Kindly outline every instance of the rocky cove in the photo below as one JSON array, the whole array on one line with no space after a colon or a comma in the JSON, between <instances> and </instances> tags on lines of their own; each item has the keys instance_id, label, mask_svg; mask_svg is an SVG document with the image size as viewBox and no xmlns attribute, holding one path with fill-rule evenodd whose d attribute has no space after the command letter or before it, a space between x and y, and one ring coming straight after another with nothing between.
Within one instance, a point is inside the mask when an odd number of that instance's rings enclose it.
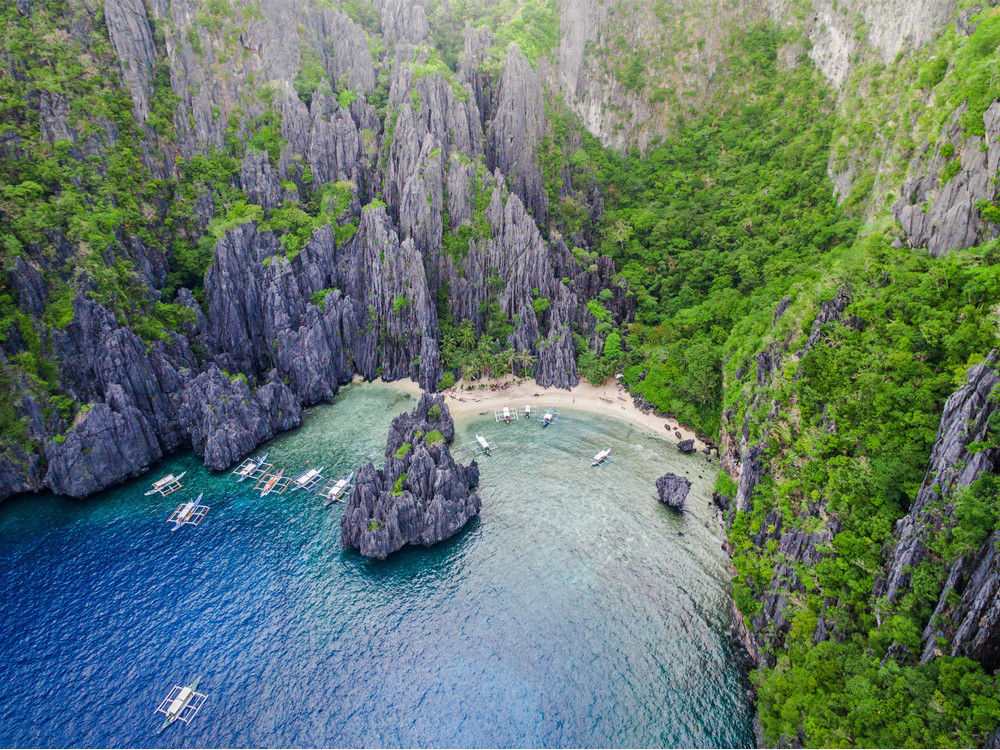
<instances>
[{"instance_id":1,"label":"rocky cove","mask_svg":"<svg viewBox=\"0 0 1000 750\"><path fill-rule=\"evenodd\" d=\"M689 542L678 527L719 511L737 624L752 662L761 744L958 747L999 743L997 303L1000 300L1000 21L994 2L627 0L16 0L0 25L0 500L14 507L86 508L92 498L123 497L151 467L180 464L201 476L224 470L262 446L294 441L354 381L389 381L428 395L413 414L388 423L352 465L359 478L339 526L323 532L366 555L388 560L462 550L491 491L482 485L492 469L463 455L468 421L515 397L571 411L577 405L650 429L685 451L705 475L659 465L640 490L670 522L649 515L630 529L657 528L663 546ZM546 738L707 743L712 733L545 733ZM566 580L588 592L591 579L585 550L559 568ZM546 546L577 516L552 504ZM551 446L518 439L569 462L574 444L554 434ZM630 585L626 552L605 551L617 582ZM511 744L535 744L529 721L512 723ZM345 736L419 742L423 731ZM633 536L605 528L609 548L631 549ZM603 497L597 474L579 499ZM510 696L530 693L530 681L506 684ZM669 574L647 558L640 567L652 576ZM524 473L507 455L489 464ZM631 612L666 626L641 603ZM52 504L51 492L83 505Z\"/></svg>"},{"instance_id":2,"label":"rocky cove","mask_svg":"<svg viewBox=\"0 0 1000 750\"><path fill-rule=\"evenodd\" d=\"M81 502L46 494L14 499L0 507L0 557L19 596L2 604L0 661L12 679L2 691L3 741L14 746L127 744L175 747L250 745L356 745L375 738L384 745L511 744L752 745L751 712L744 664L731 630L721 527L713 520L704 462L625 422L568 409L558 425L542 430L535 422L510 425L494 457L480 459L481 518L435 547L408 546L380 562L341 548L338 535L349 508L343 503L326 508L302 491L263 499L227 474L212 474L188 451L157 465L157 471L188 471L182 494L203 492L210 511L201 525L172 532L164 519L180 499L135 500L149 483L135 479ZM263 446L278 466L320 462L336 475L370 461L384 463L386 433L419 402L385 386L358 384L344 387L332 403L305 410L302 426ZM153 711L164 690L196 669L209 700L191 725L156 735ZM687 513L683 518L658 505L653 487L657 474L666 471L692 477ZM457 419L452 451L463 464L472 459L466 444L475 432L494 429L477 415ZM87 686L101 707L92 712L72 714L76 691ZM606 469L586 471L597 446L610 447L618 459ZM22 658L44 630L44 659ZM48 722L43 717L64 709L73 722ZM121 626L108 629L103 612Z\"/></svg>"}]
</instances>

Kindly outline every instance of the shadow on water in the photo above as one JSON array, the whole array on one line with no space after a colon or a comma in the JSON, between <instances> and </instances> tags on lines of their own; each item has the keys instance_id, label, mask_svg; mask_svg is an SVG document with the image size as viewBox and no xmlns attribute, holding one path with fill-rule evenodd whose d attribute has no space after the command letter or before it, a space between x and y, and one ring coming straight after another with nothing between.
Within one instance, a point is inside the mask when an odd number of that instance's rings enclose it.
<instances>
[{"instance_id":1,"label":"shadow on water","mask_svg":"<svg viewBox=\"0 0 1000 750\"><path fill-rule=\"evenodd\" d=\"M566 410L562 423L542 431L535 425L488 426L505 445L493 459L480 459L482 516L441 546L405 549L385 561L371 561L339 547L340 504L326 508L305 492L262 498L246 483L206 471L190 453L171 457L152 473L82 502L45 495L18 498L0 507L0 558L8 594L0 605L0 745L57 747L422 746L745 746L753 743L746 673L732 638L727 564L709 505L713 468L622 422ZM414 403L402 393L375 385L346 387L332 405L309 410L303 427L264 446L279 466L321 465L337 477L369 460L381 466L388 423ZM160 719L152 712L169 689L200 674L209 701L191 724L154 734ZM653 481L665 471L686 474L693 482L687 513L678 516L654 501ZM211 510L202 525L173 532L165 522L173 508L201 492ZM167 498L143 496L154 475L189 470L184 489ZM493 417L474 417L459 424L456 442L467 441ZM608 446L617 460L605 469L589 470L588 456Z\"/></svg>"}]
</instances>

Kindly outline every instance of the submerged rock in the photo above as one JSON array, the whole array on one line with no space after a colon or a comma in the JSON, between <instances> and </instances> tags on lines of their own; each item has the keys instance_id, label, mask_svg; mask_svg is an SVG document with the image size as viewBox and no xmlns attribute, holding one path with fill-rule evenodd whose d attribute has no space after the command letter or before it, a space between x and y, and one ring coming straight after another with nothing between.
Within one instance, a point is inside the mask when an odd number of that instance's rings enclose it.
<instances>
[{"instance_id":1,"label":"submerged rock","mask_svg":"<svg viewBox=\"0 0 1000 750\"><path fill-rule=\"evenodd\" d=\"M443 398L425 393L414 410L395 419L391 425L386 448L386 464L383 470L376 470L371 462L366 465L358 473L341 521L341 543L346 548L355 548L364 556L382 559L408 544L430 546L452 536L480 511L481 500L474 490L478 484L479 472L476 462L464 467L454 460L448 448L454 436L454 424Z\"/></svg>"},{"instance_id":2,"label":"submerged rock","mask_svg":"<svg viewBox=\"0 0 1000 750\"><path fill-rule=\"evenodd\" d=\"M660 502L672 508L683 511L686 498L691 488L691 482L687 478L668 473L656 481L656 485Z\"/></svg>"}]
</instances>

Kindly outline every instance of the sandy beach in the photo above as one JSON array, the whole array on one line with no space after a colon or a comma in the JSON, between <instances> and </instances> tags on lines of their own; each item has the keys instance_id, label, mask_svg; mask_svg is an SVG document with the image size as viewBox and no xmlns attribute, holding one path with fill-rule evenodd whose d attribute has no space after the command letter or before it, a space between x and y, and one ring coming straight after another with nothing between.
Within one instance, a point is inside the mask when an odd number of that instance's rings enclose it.
<instances>
[{"instance_id":1,"label":"sandy beach","mask_svg":"<svg viewBox=\"0 0 1000 750\"><path fill-rule=\"evenodd\" d=\"M525 405L531 405L533 411L544 411L551 407L576 409L618 418L647 429L675 444L692 438L698 451L706 447L692 431L672 420L641 412L633 405L631 397L614 380L598 387L584 382L570 390L555 388L541 388L533 379L520 382L513 380L494 381L488 380L476 382L473 390L464 390L465 382L460 382L454 387L442 392L454 418L483 414L492 414L493 409L507 406L518 409L522 418ZM409 378L385 383L390 386L418 396L421 392L420 386Z\"/></svg>"}]
</instances>

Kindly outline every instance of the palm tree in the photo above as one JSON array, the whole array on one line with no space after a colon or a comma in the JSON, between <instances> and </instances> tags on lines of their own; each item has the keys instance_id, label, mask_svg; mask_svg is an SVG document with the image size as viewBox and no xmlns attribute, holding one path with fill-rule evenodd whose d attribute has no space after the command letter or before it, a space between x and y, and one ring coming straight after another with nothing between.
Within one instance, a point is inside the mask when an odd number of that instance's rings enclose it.
<instances>
[{"instance_id":1,"label":"palm tree","mask_svg":"<svg viewBox=\"0 0 1000 750\"><path fill-rule=\"evenodd\" d=\"M517 351L515 358L522 374L531 368L535 362L537 358L528 351L526 350Z\"/></svg>"},{"instance_id":2,"label":"palm tree","mask_svg":"<svg viewBox=\"0 0 1000 750\"><path fill-rule=\"evenodd\" d=\"M512 349L506 349L499 353L498 358L499 362L503 365L503 374L508 374L513 372L513 368L517 358L517 351L511 348Z\"/></svg>"},{"instance_id":3,"label":"palm tree","mask_svg":"<svg viewBox=\"0 0 1000 750\"><path fill-rule=\"evenodd\" d=\"M472 351L476 344L476 336L475 331L470 321L465 319L459 327L457 335L458 345L467 351Z\"/></svg>"}]
</instances>

